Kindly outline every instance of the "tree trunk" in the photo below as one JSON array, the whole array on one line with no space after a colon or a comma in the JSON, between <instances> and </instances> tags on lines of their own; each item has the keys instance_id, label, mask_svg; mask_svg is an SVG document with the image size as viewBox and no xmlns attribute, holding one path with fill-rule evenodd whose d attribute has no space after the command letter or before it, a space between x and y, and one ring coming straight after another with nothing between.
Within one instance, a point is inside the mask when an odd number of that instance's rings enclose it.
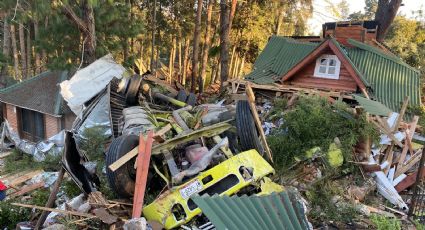
<instances>
[{"instance_id":1,"label":"tree trunk","mask_svg":"<svg viewBox=\"0 0 425 230\"><path fill-rule=\"evenodd\" d=\"M35 50L34 48L35 58L35 73L36 75L40 73L42 71L40 70L41 64L40 55L36 48ZM34 22L34 30L35 40L37 41L39 38L39 26L37 18Z\"/></svg>"},{"instance_id":2,"label":"tree trunk","mask_svg":"<svg viewBox=\"0 0 425 230\"><path fill-rule=\"evenodd\" d=\"M182 71L182 57L183 53L182 38L180 34L179 38L178 47L178 64L179 68L178 73L179 77L181 77Z\"/></svg>"},{"instance_id":3,"label":"tree trunk","mask_svg":"<svg viewBox=\"0 0 425 230\"><path fill-rule=\"evenodd\" d=\"M84 60L83 65L86 66L90 64L96 60L96 43L95 24L94 11L92 6L89 4L88 0L86 0L85 2L84 0L83 11L83 19L85 23L87 28L85 31L85 45L84 43L85 49L85 56Z\"/></svg>"},{"instance_id":4,"label":"tree trunk","mask_svg":"<svg viewBox=\"0 0 425 230\"><path fill-rule=\"evenodd\" d=\"M211 44L211 27L212 13L214 4L214 0L209 0L208 2L207 13L206 26L205 37L205 41L203 50L204 50L202 59L201 74L199 80L199 92L202 93L204 89L204 84L206 77L206 72L208 61L209 51Z\"/></svg>"},{"instance_id":5,"label":"tree trunk","mask_svg":"<svg viewBox=\"0 0 425 230\"><path fill-rule=\"evenodd\" d=\"M10 52L11 46L10 48L11 43L10 38L11 38L10 31L10 26L9 26L7 14L6 14L4 18L3 29L3 45L2 50L3 54L6 58L6 60L9 60L10 56ZM5 78L7 74L8 70L9 63L7 62L3 67L0 74L1 74L0 79L0 83L2 87L5 86Z\"/></svg>"},{"instance_id":6,"label":"tree trunk","mask_svg":"<svg viewBox=\"0 0 425 230\"><path fill-rule=\"evenodd\" d=\"M19 36L20 50L21 66L22 78L25 79L26 79L27 75L27 68L25 44L25 42L24 27L22 23L19 23Z\"/></svg>"},{"instance_id":7,"label":"tree trunk","mask_svg":"<svg viewBox=\"0 0 425 230\"><path fill-rule=\"evenodd\" d=\"M32 55L33 49L31 45L31 28L32 27L28 26L27 37L26 36L27 48L26 58L27 64L27 77L31 77L32 75Z\"/></svg>"},{"instance_id":8,"label":"tree trunk","mask_svg":"<svg viewBox=\"0 0 425 230\"><path fill-rule=\"evenodd\" d=\"M229 32L229 34L232 26L233 19L235 14L237 4L237 0L232 0L232 2L230 12L229 18L228 21L229 19L229 24L228 28Z\"/></svg>"},{"instance_id":9,"label":"tree trunk","mask_svg":"<svg viewBox=\"0 0 425 230\"><path fill-rule=\"evenodd\" d=\"M47 68L48 58L47 53L45 49L42 49L41 62L40 72L45 71ZM49 23L49 19L50 18L46 17L44 23L44 28L47 29Z\"/></svg>"},{"instance_id":10,"label":"tree trunk","mask_svg":"<svg viewBox=\"0 0 425 230\"><path fill-rule=\"evenodd\" d=\"M189 52L190 40L188 38L184 38L186 39L185 42L184 58L183 65L183 70L182 81L182 85L185 86L186 82L187 72L188 68L189 56Z\"/></svg>"},{"instance_id":11,"label":"tree trunk","mask_svg":"<svg viewBox=\"0 0 425 230\"><path fill-rule=\"evenodd\" d=\"M241 63L237 76L238 79L240 79L243 73L244 66L245 62L245 54L242 58Z\"/></svg>"},{"instance_id":12,"label":"tree trunk","mask_svg":"<svg viewBox=\"0 0 425 230\"><path fill-rule=\"evenodd\" d=\"M156 10L157 0L154 0L153 10L152 27L152 31L151 35L152 39L151 44L151 52L152 50L151 57L151 62L150 64L152 73L153 72L155 72L154 62L155 42L156 23Z\"/></svg>"},{"instance_id":13,"label":"tree trunk","mask_svg":"<svg viewBox=\"0 0 425 230\"><path fill-rule=\"evenodd\" d=\"M201 22L202 10L203 0L198 0L197 7L197 12L196 16L195 27L193 43L193 56L192 63L191 86L191 90L193 93L196 89L196 81L198 73L199 64L198 60L199 56L199 46L200 34Z\"/></svg>"},{"instance_id":14,"label":"tree trunk","mask_svg":"<svg viewBox=\"0 0 425 230\"><path fill-rule=\"evenodd\" d=\"M378 23L378 26L377 41L382 42L385 38L390 26L393 21L402 2L402 0L379 0L378 3L378 7L375 15L375 19Z\"/></svg>"},{"instance_id":15,"label":"tree trunk","mask_svg":"<svg viewBox=\"0 0 425 230\"><path fill-rule=\"evenodd\" d=\"M235 61L236 45L234 45L232 51L230 61L229 67L230 71L229 70L230 74L230 78L233 78L233 72Z\"/></svg>"},{"instance_id":16,"label":"tree trunk","mask_svg":"<svg viewBox=\"0 0 425 230\"><path fill-rule=\"evenodd\" d=\"M220 91L223 91L223 84L228 78L228 55L229 33L229 10L227 4L227 0L220 0L220 54L220 61L221 65L220 76L221 81L220 82Z\"/></svg>"},{"instance_id":17,"label":"tree trunk","mask_svg":"<svg viewBox=\"0 0 425 230\"><path fill-rule=\"evenodd\" d=\"M10 25L11 38L13 55L14 65L15 79L22 79L20 78L19 67L19 63L17 46L16 35L15 25L13 24Z\"/></svg>"}]
</instances>

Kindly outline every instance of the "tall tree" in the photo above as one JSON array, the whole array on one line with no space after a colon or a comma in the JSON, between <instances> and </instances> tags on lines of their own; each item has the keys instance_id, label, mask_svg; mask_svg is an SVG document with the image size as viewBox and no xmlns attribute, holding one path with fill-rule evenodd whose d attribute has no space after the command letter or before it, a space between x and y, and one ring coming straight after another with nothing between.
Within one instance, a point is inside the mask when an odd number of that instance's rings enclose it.
<instances>
[{"instance_id":1,"label":"tall tree","mask_svg":"<svg viewBox=\"0 0 425 230\"><path fill-rule=\"evenodd\" d=\"M83 64L85 67L96 60L96 38L95 23L94 12L92 4L87 0L82 0L80 9L81 7L82 16L80 17L77 15L70 5L66 4L63 5L64 12L67 17L77 26L83 36L83 47L84 49Z\"/></svg>"},{"instance_id":2,"label":"tall tree","mask_svg":"<svg viewBox=\"0 0 425 230\"><path fill-rule=\"evenodd\" d=\"M11 23L10 27L11 41L13 54L13 58L15 79L20 79L21 73L20 75L19 68L19 62L17 45L16 36L16 32L15 25Z\"/></svg>"},{"instance_id":3,"label":"tall tree","mask_svg":"<svg viewBox=\"0 0 425 230\"><path fill-rule=\"evenodd\" d=\"M199 55L199 44L200 36L201 22L202 10L203 0L198 0L197 5L197 10L196 17L194 34L193 45L193 50L192 69L191 86L191 90L193 93L196 89L196 81L198 74L198 69L199 63L198 59Z\"/></svg>"},{"instance_id":4,"label":"tall tree","mask_svg":"<svg viewBox=\"0 0 425 230\"><path fill-rule=\"evenodd\" d=\"M204 84L206 77L206 72L208 61L209 51L211 44L211 29L212 13L214 4L214 0L210 0L208 1L207 12L206 25L203 52L201 70L201 74L199 80L199 92L201 93L203 92Z\"/></svg>"},{"instance_id":5,"label":"tall tree","mask_svg":"<svg viewBox=\"0 0 425 230\"><path fill-rule=\"evenodd\" d=\"M25 79L26 79L27 76L27 72L26 57L25 42L24 27L22 23L19 23L18 27L19 35L20 53L21 62L22 62L21 68L22 78Z\"/></svg>"},{"instance_id":6,"label":"tall tree","mask_svg":"<svg viewBox=\"0 0 425 230\"><path fill-rule=\"evenodd\" d=\"M221 81L220 82L220 90L223 90L223 84L226 80L227 82L229 72L228 69L228 59L229 31L229 9L227 0L220 0L220 66L221 64L220 77Z\"/></svg>"},{"instance_id":7,"label":"tall tree","mask_svg":"<svg viewBox=\"0 0 425 230\"><path fill-rule=\"evenodd\" d=\"M379 23L377 36L377 40L381 42L385 39L386 34L387 34L391 24L397 14L399 7L401 6L402 0L379 0L378 3L377 10L375 16L375 20Z\"/></svg>"},{"instance_id":8,"label":"tall tree","mask_svg":"<svg viewBox=\"0 0 425 230\"><path fill-rule=\"evenodd\" d=\"M4 79L7 74L7 72L10 56L11 43L10 39L11 39L9 22L8 21L8 15L6 14L4 15L3 24L3 44L2 51L4 62L4 63L2 66L0 78L0 82L4 87L5 80L6 79Z\"/></svg>"}]
</instances>

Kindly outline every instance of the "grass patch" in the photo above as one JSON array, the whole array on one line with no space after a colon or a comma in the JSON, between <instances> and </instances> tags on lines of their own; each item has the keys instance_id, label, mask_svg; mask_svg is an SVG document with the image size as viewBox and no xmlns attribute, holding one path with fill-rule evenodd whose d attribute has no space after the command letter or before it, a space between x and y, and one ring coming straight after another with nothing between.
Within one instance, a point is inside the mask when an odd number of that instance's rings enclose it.
<instances>
[{"instance_id":1,"label":"grass patch","mask_svg":"<svg viewBox=\"0 0 425 230\"><path fill-rule=\"evenodd\" d=\"M389 218L381 215L372 215L370 219L375 226L377 230L400 230L401 228L401 222L397 219L393 218Z\"/></svg>"},{"instance_id":2,"label":"grass patch","mask_svg":"<svg viewBox=\"0 0 425 230\"><path fill-rule=\"evenodd\" d=\"M58 171L60 168L61 155L55 156L47 155L45 160L41 162L37 162L33 160L33 156L22 152L16 149L14 149L12 153L4 159L3 173L7 173L20 172L28 170L44 169L42 170L47 171Z\"/></svg>"}]
</instances>

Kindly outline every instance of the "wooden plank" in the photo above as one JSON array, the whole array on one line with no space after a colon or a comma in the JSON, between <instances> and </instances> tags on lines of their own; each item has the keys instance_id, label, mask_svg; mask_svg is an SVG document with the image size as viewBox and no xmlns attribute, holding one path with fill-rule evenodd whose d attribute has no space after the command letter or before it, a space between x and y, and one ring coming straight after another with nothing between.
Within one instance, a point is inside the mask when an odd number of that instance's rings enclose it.
<instances>
[{"instance_id":1,"label":"wooden plank","mask_svg":"<svg viewBox=\"0 0 425 230\"><path fill-rule=\"evenodd\" d=\"M414 165L419 161L422 155L422 149L420 149L407 161L405 165L404 165L395 173L394 178L396 178L407 171Z\"/></svg>"},{"instance_id":2,"label":"wooden plank","mask_svg":"<svg viewBox=\"0 0 425 230\"><path fill-rule=\"evenodd\" d=\"M7 186L15 186L20 184L40 174L44 172L43 170L37 170L30 172L24 175L14 179L10 181L6 181L5 184L7 183Z\"/></svg>"},{"instance_id":3,"label":"wooden plank","mask_svg":"<svg viewBox=\"0 0 425 230\"><path fill-rule=\"evenodd\" d=\"M152 149L153 135L153 131L149 131L147 138L146 143L144 142L143 135L140 135L139 154L137 158L137 165L136 176L135 189L133 203L133 207L132 218L140 218L141 216L143 205L144 197L146 189L147 180Z\"/></svg>"},{"instance_id":4,"label":"wooden plank","mask_svg":"<svg viewBox=\"0 0 425 230\"><path fill-rule=\"evenodd\" d=\"M272 154L267 142L266 138L261 122L259 118L255 104L255 96L250 84L247 84L246 87L246 91L251 109L252 114L254 118L255 123L259 132L261 141L262 141L264 149L267 154L270 161L273 162Z\"/></svg>"},{"instance_id":5,"label":"wooden plank","mask_svg":"<svg viewBox=\"0 0 425 230\"><path fill-rule=\"evenodd\" d=\"M379 123L377 121L371 120L371 122L380 130L378 131L382 131L385 134L393 141L399 146L402 148L403 148L403 146L401 142L395 138L395 136L389 131Z\"/></svg>"},{"instance_id":6,"label":"wooden plank","mask_svg":"<svg viewBox=\"0 0 425 230\"><path fill-rule=\"evenodd\" d=\"M416 182L417 176L418 171L415 172L409 175L403 180L398 184L395 187L395 188L399 193L404 190L410 187ZM422 170L423 173L421 174L423 175L422 180L425 176L425 166Z\"/></svg>"},{"instance_id":7,"label":"wooden plank","mask_svg":"<svg viewBox=\"0 0 425 230\"><path fill-rule=\"evenodd\" d=\"M2 159L12 154L14 152L10 151L9 152L5 152L0 154L0 159Z\"/></svg>"},{"instance_id":8,"label":"wooden plank","mask_svg":"<svg viewBox=\"0 0 425 230\"><path fill-rule=\"evenodd\" d=\"M397 119L393 128L392 131L393 132L397 131L401 122L403 119L403 117L407 108L407 107L409 100L409 96L406 96L404 100L403 104L398 116L397 115Z\"/></svg>"},{"instance_id":9,"label":"wooden plank","mask_svg":"<svg viewBox=\"0 0 425 230\"><path fill-rule=\"evenodd\" d=\"M52 212L60 213L68 215L80 216L90 218L96 218L96 216L86 213L82 213L80 212L63 210L51 208L44 207L40 206L32 205L17 203L11 203L12 205L22 207L29 208L33 208L45 211Z\"/></svg>"},{"instance_id":10,"label":"wooden plank","mask_svg":"<svg viewBox=\"0 0 425 230\"><path fill-rule=\"evenodd\" d=\"M411 141L417 125L419 117L418 116L414 116L412 122L411 121L409 130L406 130L406 141L408 140L410 143ZM402 152L399 159L396 171L396 175L400 175L399 170L404 164L405 159L407 152L409 149L409 145L405 145L403 148Z\"/></svg>"},{"instance_id":11,"label":"wooden plank","mask_svg":"<svg viewBox=\"0 0 425 230\"><path fill-rule=\"evenodd\" d=\"M20 196L42 187L45 185L44 181L42 181L31 185L25 186L22 187L21 190L18 191L9 195L9 197L13 198L19 196Z\"/></svg>"}]
</instances>

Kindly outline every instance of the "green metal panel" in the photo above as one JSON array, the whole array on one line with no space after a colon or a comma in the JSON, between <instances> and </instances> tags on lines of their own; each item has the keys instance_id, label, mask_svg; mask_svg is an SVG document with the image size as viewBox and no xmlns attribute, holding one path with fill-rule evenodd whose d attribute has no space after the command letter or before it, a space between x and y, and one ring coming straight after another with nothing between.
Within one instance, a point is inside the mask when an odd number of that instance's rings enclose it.
<instances>
[{"instance_id":1,"label":"green metal panel","mask_svg":"<svg viewBox=\"0 0 425 230\"><path fill-rule=\"evenodd\" d=\"M405 63L391 55L387 55L377 49L362 43L350 41L350 43L357 47L353 48L347 48L348 55L354 64L370 84L372 90L372 94L376 100L382 103L394 111L399 111L405 96L410 96L409 106L419 106L421 102L420 97L421 92L420 87L420 72L409 66Z\"/></svg>"},{"instance_id":2,"label":"green metal panel","mask_svg":"<svg viewBox=\"0 0 425 230\"><path fill-rule=\"evenodd\" d=\"M295 229L297 230L308 229L308 223L306 219L303 206L294 194L286 192L274 193L264 196L243 196L239 197L235 196L232 197L215 195L211 197L207 195L192 197L193 200L218 230L231 229L245 229L249 230L272 229L280 230L281 229Z\"/></svg>"},{"instance_id":3,"label":"green metal panel","mask_svg":"<svg viewBox=\"0 0 425 230\"><path fill-rule=\"evenodd\" d=\"M318 46L318 44L305 42L301 42L288 38L276 36L272 36L264 49L254 63L254 69L252 72L245 76L245 79L259 84L271 84L278 80L294 66L303 59L313 50Z\"/></svg>"},{"instance_id":4,"label":"green metal panel","mask_svg":"<svg viewBox=\"0 0 425 230\"><path fill-rule=\"evenodd\" d=\"M389 114L393 111L381 103L380 102L371 100L358 95L353 95L354 99L365 109L365 111L373 115L384 116L389 116Z\"/></svg>"}]
</instances>

